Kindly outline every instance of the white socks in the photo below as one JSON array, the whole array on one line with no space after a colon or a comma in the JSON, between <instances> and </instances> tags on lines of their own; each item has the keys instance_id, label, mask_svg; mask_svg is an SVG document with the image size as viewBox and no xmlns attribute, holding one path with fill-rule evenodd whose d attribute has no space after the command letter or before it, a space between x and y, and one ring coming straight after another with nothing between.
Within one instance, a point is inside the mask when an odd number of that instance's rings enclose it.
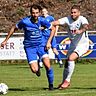
<instances>
[{"instance_id":1,"label":"white socks","mask_svg":"<svg viewBox=\"0 0 96 96\"><path fill-rule=\"evenodd\" d=\"M69 82L70 82L71 77L73 73L75 66L75 62L73 61L68 61L68 68L65 68L63 74L63 83L65 79L66 80Z\"/></svg>"},{"instance_id":2,"label":"white socks","mask_svg":"<svg viewBox=\"0 0 96 96\"><path fill-rule=\"evenodd\" d=\"M40 67L43 67L43 62L40 61L39 64Z\"/></svg>"}]
</instances>

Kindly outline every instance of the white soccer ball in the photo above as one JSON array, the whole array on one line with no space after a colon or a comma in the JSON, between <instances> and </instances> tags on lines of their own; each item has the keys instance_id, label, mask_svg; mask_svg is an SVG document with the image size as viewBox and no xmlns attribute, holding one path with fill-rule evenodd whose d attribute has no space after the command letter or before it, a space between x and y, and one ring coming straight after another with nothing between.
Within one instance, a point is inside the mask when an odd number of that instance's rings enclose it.
<instances>
[{"instance_id":1,"label":"white soccer ball","mask_svg":"<svg viewBox=\"0 0 96 96\"><path fill-rule=\"evenodd\" d=\"M8 86L4 83L0 83L0 94L6 94L8 90Z\"/></svg>"}]
</instances>

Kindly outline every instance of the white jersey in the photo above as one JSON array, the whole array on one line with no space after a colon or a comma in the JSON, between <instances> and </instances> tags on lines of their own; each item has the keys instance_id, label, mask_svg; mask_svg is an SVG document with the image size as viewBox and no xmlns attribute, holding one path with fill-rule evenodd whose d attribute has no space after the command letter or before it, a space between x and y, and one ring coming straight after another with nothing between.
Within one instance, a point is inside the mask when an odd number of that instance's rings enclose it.
<instances>
[{"instance_id":1,"label":"white jersey","mask_svg":"<svg viewBox=\"0 0 96 96\"><path fill-rule=\"evenodd\" d=\"M80 34L74 34L74 32L76 29L80 29L81 28L83 24L88 24L88 22L86 18L82 16L79 16L77 20L75 21L70 17L72 16L67 16L69 17L66 17L59 19L60 25L67 24L68 25L68 29L67 32L68 30L68 35L71 40L71 43L74 43L75 47L77 44L81 44L87 42L88 42L88 33L86 32L84 32Z\"/></svg>"},{"instance_id":2,"label":"white jersey","mask_svg":"<svg viewBox=\"0 0 96 96\"><path fill-rule=\"evenodd\" d=\"M70 47L68 51L68 55L67 53L68 56L73 52L75 51L78 55L78 56L82 56L88 49L89 47L89 43L88 34L89 33L85 32L79 34L75 34L74 32L77 28L79 31L80 27L81 29L83 24L88 24L88 22L86 18L82 16L78 16L80 17L75 21L70 17L72 16L67 16L69 17L66 17L59 19L60 25L67 24L68 25L68 29L67 32L68 30L68 35L71 41Z\"/></svg>"}]
</instances>

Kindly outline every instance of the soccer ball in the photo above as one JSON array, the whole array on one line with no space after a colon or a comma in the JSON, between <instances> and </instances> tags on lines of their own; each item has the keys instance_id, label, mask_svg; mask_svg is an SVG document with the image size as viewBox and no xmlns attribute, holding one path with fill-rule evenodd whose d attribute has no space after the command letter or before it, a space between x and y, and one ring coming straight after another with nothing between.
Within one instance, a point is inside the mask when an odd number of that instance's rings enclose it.
<instances>
[{"instance_id":1,"label":"soccer ball","mask_svg":"<svg viewBox=\"0 0 96 96\"><path fill-rule=\"evenodd\" d=\"M0 94L6 94L8 90L8 86L4 83L0 83Z\"/></svg>"}]
</instances>

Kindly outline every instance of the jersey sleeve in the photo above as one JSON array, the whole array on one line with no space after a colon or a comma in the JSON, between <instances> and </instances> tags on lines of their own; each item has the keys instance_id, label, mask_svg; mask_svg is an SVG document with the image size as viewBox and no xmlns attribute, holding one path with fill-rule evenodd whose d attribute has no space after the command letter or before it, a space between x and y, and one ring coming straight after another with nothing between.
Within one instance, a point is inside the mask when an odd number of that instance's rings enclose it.
<instances>
[{"instance_id":1,"label":"jersey sleeve","mask_svg":"<svg viewBox=\"0 0 96 96\"><path fill-rule=\"evenodd\" d=\"M23 29L23 24L24 26L23 21L24 20L20 20L16 25L16 28L21 29Z\"/></svg>"},{"instance_id":2,"label":"jersey sleeve","mask_svg":"<svg viewBox=\"0 0 96 96\"><path fill-rule=\"evenodd\" d=\"M63 17L65 18L62 18L58 20L60 23L60 25L62 25L66 23L67 21L67 17Z\"/></svg>"},{"instance_id":3,"label":"jersey sleeve","mask_svg":"<svg viewBox=\"0 0 96 96\"><path fill-rule=\"evenodd\" d=\"M46 28L49 29L52 27L52 24L49 24L51 23L46 20L43 20L41 25Z\"/></svg>"},{"instance_id":4,"label":"jersey sleeve","mask_svg":"<svg viewBox=\"0 0 96 96\"><path fill-rule=\"evenodd\" d=\"M89 24L87 19L86 18L82 16L81 20L82 24Z\"/></svg>"},{"instance_id":5,"label":"jersey sleeve","mask_svg":"<svg viewBox=\"0 0 96 96\"><path fill-rule=\"evenodd\" d=\"M52 15L51 17L51 22L56 20L54 18Z\"/></svg>"}]
</instances>

